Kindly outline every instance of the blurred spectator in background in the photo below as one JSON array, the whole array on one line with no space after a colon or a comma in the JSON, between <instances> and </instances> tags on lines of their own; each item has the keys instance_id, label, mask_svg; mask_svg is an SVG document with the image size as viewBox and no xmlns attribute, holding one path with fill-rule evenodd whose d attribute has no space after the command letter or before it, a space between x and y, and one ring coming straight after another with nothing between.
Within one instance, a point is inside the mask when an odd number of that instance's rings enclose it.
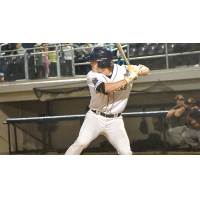
<instances>
[{"instance_id":1,"label":"blurred spectator in background","mask_svg":"<svg viewBox=\"0 0 200 200\"><path fill-rule=\"evenodd\" d=\"M0 73L0 83L4 83L5 82L4 77L4 73Z\"/></svg>"},{"instance_id":2,"label":"blurred spectator in background","mask_svg":"<svg viewBox=\"0 0 200 200\"><path fill-rule=\"evenodd\" d=\"M57 76L57 61L56 52L51 53L47 54L49 55L50 63L49 69L50 73L51 78L52 77ZM56 47L54 46L50 47L49 46L49 51L56 51Z\"/></svg>"},{"instance_id":3,"label":"blurred spectator in background","mask_svg":"<svg viewBox=\"0 0 200 200\"><path fill-rule=\"evenodd\" d=\"M108 47L111 51L115 46L108 46ZM106 45L113 45L115 43L106 43Z\"/></svg>"},{"instance_id":4,"label":"blurred spectator in background","mask_svg":"<svg viewBox=\"0 0 200 200\"><path fill-rule=\"evenodd\" d=\"M36 74L36 77L40 79L44 78L45 71L44 60L42 54L43 53L34 55L36 64L36 72L37 70ZM35 48L40 47L38 48L42 47L42 43L37 43L35 46L37 47ZM36 53L43 52L43 49L37 49L36 52Z\"/></svg>"},{"instance_id":5,"label":"blurred spectator in background","mask_svg":"<svg viewBox=\"0 0 200 200\"><path fill-rule=\"evenodd\" d=\"M66 75L68 76L72 76L72 54L73 52L71 51L74 45L73 43L65 43L66 46L63 47L63 50L66 50L64 51L64 55L66 70Z\"/></svg>"},{"instance_id":6,"label":"blurred spectator in background","mask_svg":"<svg viewBox=\"0 0 200 200\"><path fill-rule=\"evenodd\" d=\"M14 48L12 44L10 43L8 43L7 47L7 51L12 50L14 50ZM13 55L14 53L14 51L10 51L12 52L5 52L4 56Z\"/></svg>"},{"instance_id":7,"label":"blurred spectator in background","mask_svg":"<svg viewBox=\"0 0 200 200\"><path fill-rule=\"evenodd\" d=\"M176 147L181 147L186 144L182 136L183 132L185 132L187 128L185 125L186 119L185 115L183 115L183 114L188 107L185 103L184 98L182 95L177 95L175 98L177 105L171 109L168 113L166 117L168 118L169 123L170 127L169 131L169 135L172 139L173 141L173 145Z\"/></svg>"},{"instance_id":8,"label":"blurred spectator in background","mask_svg":"<svg viewBox=\"0 0 200 200\"><path fill-rule=\"evenodd\" d=\"M91 48L83 49L83 51L85 55L85 57L89 56L93 48L92 49L93 45L90 43L85 43L84 47L89 47Z\"/></svg>"},{"instance_id":9,"label":"blurred spectator in background","mask_svg":"<svg viewBox=\"0 0 200 200\"><path fill-rule=\"evenodd\" d=\"M56 58L56 52L51 53L47 54L49 55L49 58L51 62L56 62L57 61ZM56 47L49 47L49 51L56 51Z\"/></svg>"},{"instance_id":10,"label":"blurred spectator in background","mask_svg":"<svg viewBox=\"0 0 200 200\"><path fill-rule=\"evenodd\" d=\"M50 60L48 54L49 53L43 53L42 56L43 56L43 60L45 68L45 78L48 78L49 74L49 70ZM48 52L48 48L47 47L43 49L43 52Z\"/></svg>"},{"instance_id":11,"label":"blurred spectator in background","mask_svg":"<svg viewBox=\"0 0 200 200\"><path fill-rule=\"evenodd\" d=\"M122 57L121 53L119 51L118 49L116 55L118 59L117 64L121 65L125 65L125 62L123 58ZM125 54L127 57L127 49L123 48Z\"/></svg>"},{"instance_id":12,"label":"blurred spectator in background","mask_svg":"<svg viewBox=\"0 0 200 200\"><path fill-rule=\"evenodd\" d=\"M75 58L75 62L83 62L84 60L85 55L84 54L82 47L86 45L82 43L73 43L73 48L81 48L79 49L74 50L75 57L73 58Z\"/></svg>"},{"instance_id":13,"label":"blurred spectator in background","mask_svg":"<svg viewBox=\"0 0 200 200\"><path fill-rule=\"evenodd\" d=\"M17 54L25 54L26 51L25 50L22 46L22 43L16 43Z\"/></svg>"},{"instance_id":14,"label":"blurred spectator in background","mask_svg":"<svg viewBox=\"0 0 200 200\"><path fill-rule=\"evenodd\" d=\"M195 99L191 98L190 97L187 101L187 103L190 109L190 111L187 116L186 119L186 124L188 128L182 135L187 144L191 146L193 150L200 150L200 115L199 107L196 106L196 102ZM195 141L196 140L198 141Z\"/></svg>"},{"instance_id":15,"label":"blurred spectator in background","mask_svg":"<svg viewBox=\"0 0 200 200\"><path fill-rule=\"evenodd\" d=\"M103 46L107 43L95 43L95 46Z\"/></svg>"},{"instance_id":16,"label":"blurred spectator in background","mask_svg":"<svg viewBox=\"0 0 200 200\"><path fill-rule=\"evenodd\" d=\"M45 44L43 43L36 43L35 47L36 46L37 47L41 47Z\"/></svg>"},{"instance_id":17,"label":"blurred spectator in background","mask_svg":"<svg viewBox=\"0 0 200 200\"><path fill-rule=\"evenodd\" d=\"M121 65L125 65L125 62L121 55L121 53L118 58L118 60L116 64Z\"/></svg>"}]
</instances>

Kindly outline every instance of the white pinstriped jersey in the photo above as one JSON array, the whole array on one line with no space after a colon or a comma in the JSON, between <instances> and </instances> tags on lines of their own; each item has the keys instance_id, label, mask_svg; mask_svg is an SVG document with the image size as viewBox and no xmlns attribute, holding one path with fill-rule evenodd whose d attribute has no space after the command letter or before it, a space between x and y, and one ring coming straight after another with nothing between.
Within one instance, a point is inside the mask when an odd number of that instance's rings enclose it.
<instances>
[{"instance_id":1,"label":"white pinstriped jersey","mask_svg":"<svg viewBox=\"0 0 200 200\"><path fill-rule=\"evenodd\" d=\"M127 75L128 71L127 70L127 65L121 65L114 64L113 72L112 75L111 79L109 78L105 75L104 74L90 71L87 75L87 83L89 87L91 95L91 100L89 105L90 109L102 112L106 114L117 114L123 112L127 104L129 96L133 83L133 81L129 84L124 87L117 90L106 95L95 90L100 83L104 82L107 83L112 82L116 82L122 80L124 80L124 75ZM133 66L136 67L138 66Z\"/></svg>"}]
</instances>

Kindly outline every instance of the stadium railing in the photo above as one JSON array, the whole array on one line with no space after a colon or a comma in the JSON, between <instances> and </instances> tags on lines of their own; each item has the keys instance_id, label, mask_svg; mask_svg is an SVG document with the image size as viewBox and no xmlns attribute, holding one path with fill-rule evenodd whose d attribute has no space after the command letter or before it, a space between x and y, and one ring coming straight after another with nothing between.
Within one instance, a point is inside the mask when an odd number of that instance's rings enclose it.
<instances>
[{"instance_id":1,"label":"stadium railing","mask_svg":"<svg viewBox=\"0 0 200 200\"><path fill-rule=\"evenodd\" d=\"M19 56L23 56L24 62L20 64L24 66L24 70L25 76L24 78L17 78L13 80L20 79L28 80L37 79L44 79L44 70L38 63L38 57L45 53L43 52L37 52L41 49L55 47L55 51L44 52L48 54L55 53L56 55L56 62L54 68L50 69L50 73L49 77L57 78L59 79L63 77L74 77L78 75L86 75L88 70L90 70L89 62L87 62L83 59L80 63L79 60L74 58L74 53L80 51L80 52L85 49L90 49L100 45L98 45L90 47L86 47L72 48L68 50L63 49L64 47L70 45L62 44L57 44L53 46L51 45L43 47L25 48L25 54L21 55L11 55L5 56L3 53L16 51L17 50L5 51L0 51L0 70L8 76L8 72L6 71L10 63L5 61L6 59L10 58L14 58ZM143 64L147 66L152 70L161 69L167 69L174 68L178 65L189 65L187 61L183 59L188 56L196 56L195 59L192 57L188 60L198 60L198 56L200 55L200 51L192 51L188 50L188 52L174 53L169 53L168 50L169 48L167 42L165 45L165 54L159 55L155 53L155 55L135 56L130 57L130 49L131 43L126 44L122 43L122 48L126 50L127 57L131 64L136 64L141 62ZM68 65L66 65L63 52L70 51L72 57L70 70ZM108 45L101 45L105 47L114 47L114 44L110 44ZM117 48L113 48L112 50L114 54L116 54ZM114 56L114 61L115 63L120 60ZM199 63L193 63L194 65ZM79 71L78 69L84 69ZM180 59L182 63L180 64Z\"/></svg>"},{"instance_id":2,"label":"stadium railing","mask_svg":"<svg viewBox=\"0 0 200 200\"><path fill-rule=\"evenodd\" d=\"M42 125L41 131L42 136L42 140L38 139L40 138L35 137L33 133L29 134L32 138L38 141L42 144L43 148L44 149L39 149L36 151L41 151L44 153L48 152L48 151L53 149L52 144L50 144L46 142L47 138L47 133L45 129L46 122L50 122L51 123L60 121L75 120L80 120L80 127L85 117L85 114L81 114L79 115L74 115L54 116L37 117L17 118L8 118L4 124L7 124L8 130L8 142L9 154L17 154L23 152L18 149L17 128L21 130L26 134L27 132L18 126L18 124L27 123L34 123ZM165 119L166 114L170 111L154 111L136 112L132 112L122 113L123 118L138 117L156 117L161 116L163 120L163 134L164 144L163 148L167 150L166 139L166 130L164 129ZM14 139L14 145L11 145L11 137L15 138ZM14 130L14 134L11 133L11 125L13 126Z\"/></svg>"}]
</instances>

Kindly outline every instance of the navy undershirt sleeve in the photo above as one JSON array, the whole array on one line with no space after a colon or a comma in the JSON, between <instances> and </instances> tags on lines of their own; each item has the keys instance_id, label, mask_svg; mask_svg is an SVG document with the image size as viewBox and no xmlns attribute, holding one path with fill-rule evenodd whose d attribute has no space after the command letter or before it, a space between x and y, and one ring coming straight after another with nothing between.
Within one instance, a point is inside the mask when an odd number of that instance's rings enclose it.
<instances>
[{"instance_id":1,"label":"navy undershirt sleeve","mask_svg":"<svg viewBox=\"0 0 200 200\"><path fill-rule=\"evenodd\" d=\"M106 95L109 94L105 92L105 83L103 81L102 83L98 85L96 89L97 91Z\"/></svg>"}]
</instances>

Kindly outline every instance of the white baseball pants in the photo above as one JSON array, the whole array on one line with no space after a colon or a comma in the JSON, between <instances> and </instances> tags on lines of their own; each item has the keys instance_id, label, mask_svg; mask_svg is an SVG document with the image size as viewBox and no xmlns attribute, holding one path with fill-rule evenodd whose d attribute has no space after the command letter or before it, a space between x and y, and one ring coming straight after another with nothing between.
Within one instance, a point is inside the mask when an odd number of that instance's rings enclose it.
<instances>
[{"instance_id":1,"label":"white baseball pants","mask_svg":"<svg viewBox=\"0 0 200 200\"><path fill-rule=\"evenodd\" d=\"M171 128L169 131L169 133L172 138L173 138L174 144L179 145L184 142L184 140L182 136L183 132L188 129L187 128L186 126L177 126L179 127Z\"/></svg>"},{"instance_id":2,"label":"white baseball pants","mask_svg":"<svg viewBox=\"0 0 200 200\"><path fill-rule=\"evenodd\" d=\"M182 134L184 135L182 135L185 141L192 147L198 146L200 142L200 131L192 130L194 129L191 129L187 130L187 131ZM198 142L197 142L192 139L198 139Z\"/></svg>"},{"instance_id":3,"label":"white baseball pants","mask_svg":"<svg viewBox=\"0 0 200 200\"><path fill-rule=\"evenodd\" d=\"M90 143L92 141L96 138L101 134L105 136L109 141L116 149L120 155L132 155L132 152L130 148L130 143L125 129L123 120L122 116L113 118L107 118L95 113L94 113L90 110L89 110L86 115L84 122L80 130L79 135L76 141L69 148L66 152L65 155L77 155L81 154L82 150L86 148Z\"/></svg>"}]
</instances>

